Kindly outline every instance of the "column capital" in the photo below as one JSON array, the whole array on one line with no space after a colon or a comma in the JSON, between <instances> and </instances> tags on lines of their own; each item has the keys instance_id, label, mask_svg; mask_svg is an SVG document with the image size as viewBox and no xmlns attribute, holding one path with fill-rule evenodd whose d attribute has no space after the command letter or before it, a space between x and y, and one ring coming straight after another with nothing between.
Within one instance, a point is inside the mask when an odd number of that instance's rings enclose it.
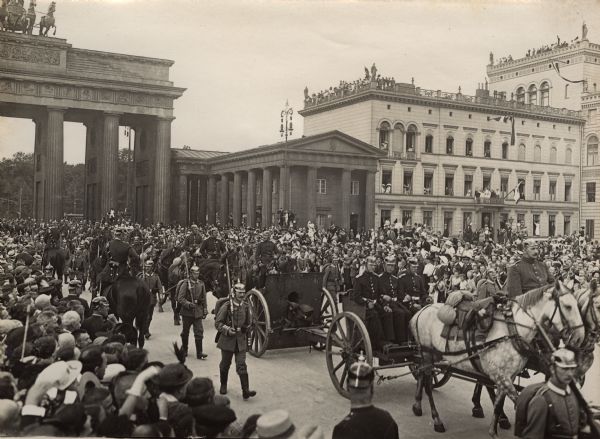
<instances>
[{"instance_id":1,"label":"column capital","mask_svg":"<svg viewBox=\"0 0 600 439\"><path fill-rule=\"evenodd\" d=\"M49 113L51 111L56 112L64 112L68 110L69 109L68 107L52 106L47 106L46 108Z\"/></svg>"},{"instance_id":2,"label":"column capital","mask_svg":"<svg viewBox=\"0 0 600 439\"><path fill-rule=\"evenodd\" d=\"M123 115L125 113L120 112L104 111L101 113L105 116L115 116L119 117Z\"/></svg>"},{"instance_id":3,"label":"column capital","mask_svg":"<svg viewBox=\"0 0 600 439\"><path fill-rule=\"evenodd\" d=\"M171 122L177 118L174 116L157 116L156 118L158 121Z\"/></svg>"}]
</instances>

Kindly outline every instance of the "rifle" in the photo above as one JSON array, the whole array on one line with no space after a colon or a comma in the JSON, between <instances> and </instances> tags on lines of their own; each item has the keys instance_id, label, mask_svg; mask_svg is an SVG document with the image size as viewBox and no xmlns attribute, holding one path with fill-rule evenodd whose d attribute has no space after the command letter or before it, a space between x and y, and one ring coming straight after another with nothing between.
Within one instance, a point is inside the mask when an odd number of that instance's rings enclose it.
<instances>
[{"instance_id":1,"label":"rifle","mask_svg":"<svg viewBox=\"0 0 600 439\"><path fill-rule=\"evenodd\" d=\"M569 385L569 386L574 395L575 395L580 406L584 411L586 415L586 422L590 429L590 433L586 437L593 439L600 439L600 427L594 420L594 413L590 406L584 397L579 388L573 380ZM548 346L552 352L556 351L554 346L542 325L534 318L534 322L540 333L544 341Z\"/></svg>"}]
</instances>

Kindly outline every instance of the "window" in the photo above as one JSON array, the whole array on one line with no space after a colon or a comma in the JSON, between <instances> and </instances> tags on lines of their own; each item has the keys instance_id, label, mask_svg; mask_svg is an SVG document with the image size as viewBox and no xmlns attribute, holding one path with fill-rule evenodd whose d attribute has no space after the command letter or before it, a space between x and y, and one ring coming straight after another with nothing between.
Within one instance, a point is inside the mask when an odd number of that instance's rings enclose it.
<instances>
[{"instance_id":1,"label":"window","mask_svg":"<svg viewBox=\"0 0 600 439\"><path fill-rule=\"evenodd\" d=\"M565 197L565 201L571 201L571 182L566 180L564 189Z\"/></svg>"},{"instance_id":2,"label":"window","mask_svg":"<svg viewBox=\"0 0 600 439\"><path fill-rule=\"evenodd\" d=\"M525 180L522 179L518 181L521 183L518 187L519 193L519 195L520 199L524 200L525 198Z\"/></svg>"},{"instance_id":3,"label":"window","mask_svg":"<svg viewBox=\"0 0 600 439\"><path fill-rule=\"evenodd\" d=\"M466 230L469 225L472 225L472 212L464 212L463 215L463 230Z\"/></svg>"},{"instance_id":4,"label":"window","mask_svg":"<svg viewBox=\"0 0 600 439\"><path fill-rule=\"evenodd\" d=\"M592 219L586 219L585 228L585 232L587 237L591 239L595 238L594 237L594 220Z\"/></svg>"},{"instance_id":5,"label":"window","mask_svg":"<svg viewBox=\"0 0 600 439\"><path fill-rule=\"evenodd\" d=\"M540 215L538 214L534 214L533 217L533 235L536 236L540 236Z\"/></svg>"},{"instance_id":6,"label":"window","mask_svg":"<svg viewBox=\"0 0 600 439\"><path fill-rule=\"evenodd\" d=\"M489 175L483 175L483 190L491 190L491 175L487 174Z\"/></svg>"},{"instance_id":7,"label":"window","mask_svg":"<svg viewBox=\"0 0 600 439\"><path fill-rule=\"evenodd\" d=\"M464 192L463 192L465 197L472 197L473 184L472 181L473 178L472 175L465 175L464 178Z\"/></svg>"},{"instance_id":8,"label":"window","mask_svg":"<svg viewBox=\"0 0 600 439\"><path fill-rule=\"evenodd\" d=\"M529 86L528 90L529 104L536 105L537 105L537 87L533 84Z\"/></svg>"},{"instance_id":9,"label":"window","mask_svg":"<svg viewBox=\"0 0 600 439\"><path fill-rule=\"evenodd\" d=\"M552 163L556 163L557 159L557 148L553 146L550 151L550 162Z\"/></svg>"},{"instance_id":10,"label":"window","mask_svg":"<svg viewBox=\"0 0 600 439\"><path fill-rule=\"evenodd\" d=\"M570 216L564 216L564 234L565 236L570 235L571 231L571 220Z\"/></svg>"},{"instance_id":11,"label":"window","mask_svg":"<svg viewBox=\"0 0 600 439\"><path fill-rule=\"evenodd\" d=\"M516 99L518 103L525 103L525 91L524 87L519 87L516 91Z\"/></svg>"},{"instance_id":12,"label":"window","mask_svg":"<svg viewBox=\"0 0 600 439\"><path fill-rule=\"evenodd\" d=\"M572 149L569 147L567 147L565 154L565 164L569 164L569 166L572 162Z\"/></svg>"},{"instance_id":13,"label":"window","mask_svg":"<svg viewBox=\"0 0 600 439\"><path fill-rule=\"evenodd\" d=\"M450 155L454 154L453 153L454 138L452 136L448 136L446 140L446 153Z\"/></svg>"},{"instance_id":14,"label":"window","mask_svg":"<svg viewBox=\"0 0 600 439\"><path fill-rule=\"evenodd\" d=\"M379 147L382 149L387 150L389 146L390 136L390 131L391 125L387 122L385 121L380 124L379 131Z\"/></svg>"},{"instance_id":15,"label":"window","mask_svg":"<svg viewBox=\"0 0 600 439\"><path fill-rule=\"evenodd\" d=\"M444 212L444 228L443 235L447 237L448 235L449 237L452 232L453 220L453 212Z\"/></svg>"},{"instance_id":16,"label":"window","mask_svg":"<svg viewBox=\"0 0 600 439\"><path fill-rule=\"evenodd\" d=\"M565 93L564 98L567 99L568 99L568 90L569 84L565 84Z\"/></svg>"},{"instance_id":17,"label":"window","mask_svg":"<svg viewBox=\"0 0 600 439\"><path fill-rule=\"evenodd\" d=\"M387 221L390 221L391 223L391 210L389 209L381 209L381 227L383 227Z\"/></svg>"},{"instance_id":18,"label":"window","mask_svg":"<svg viewBox=\"0 0 600 439\"><path fill-rule=\"evenodd\" d=\"M432 153L433 151L433 135L429 134L426 136L425 143L425 152L428 153Z\"/></svg>"},{"instance_id":19,"label":"window","mask_svg":"<svg viewBox=\"0 0 600 439\"><path fill-rule=\"evenodd\" d=\"M352 180L351 183L351 195L359 195L359 186L360 188L359 181L357 180Z\"/></svg>"},{"instance_id":20,"label":"window","mask_svg":"<svg viewBox=\"0 0 600 439\"><path fill-rule=\"evenodd\" d=\"M415 125L409 125L407 130L406 137L407 152L414 152L416 148L416 143L417 129Z\"/></svg>"},{"instance_id":21,"label":"window","mask_svg":"<svg viewBox=\"0 0 600 439\"><path fill-rule=\"evenodd\" d=\"M449 196L453 196L454 176L452 175L447 175L445 178L445 195Z\"/></svg>"},{"instance_id":22,"label":"window","mask_svg":"<svg viewBox=\"0 0 600 439\"><path fill-rule=\"evenodd\" d=\"M317 179L317 193L320 194L326 194L327 192L327 183L326 179Z\"/></svg>"},{"instance_id":23,"label":"window","mask_svg":"<svg viewBox=\"0 0 600 439\"><path fill-rule=\"evenodd\" d=\"M518 156L518 160L521 161L525 161L526 159L526 146L525 144L521 144L519 145Z\"/></svg>"},{"instance_id":24,"label":"window","mask_svg":"<svg viewBox=\"0 0 600 439\"><path fill-rule=\"evenodd\" d=\"M587 182L586 185L586 198L587 202L595 202L596 196L595 198L596 188L596 183L594 182Z\"/></svg>"},{"instance_id":25,"label":"window","mask_svg":"<svg viewBox=\"0 0 600 439\"><path fill-rule=\"evenodd\" d=\"M549 83L544 81L541 85L540 90L540 105L543 106L549 106Z\"/></svg>"},{"instance_id":26,"label":"window","mask_svg":"<svg viewBox=\"0 0 600 439\"><path fill-rule=\"evenodd\" d=\"M412 194L413 181L412 180L412 172L410 171L405 171L404 174L404 193L407 194Z\"/></svg>"},{"instance_id":27,"label":"window","mask_svg":"<svg viewBox=\"0 0 600 439\"><path fill-rule=\"evenodd\" d=\"M466 141L465 146L465 155L469 157L472 157L473 155L473 140L470 138L469 137Z\"/></svg>"},{"instance_id":28,"label":"window","mask_svg":"<svg viewBox=\"0 0 600 439\"><path fill-rule=\"evenodd\" d=\"M427 195L432 195L433 193L433 174L429 173L424 175L424 194Z\"/></svg>"},{"instance_id":29,"label":"window","mask_svg":"<svg viewBox=\"0 0 600 439\"><path fill-rule=\"evenodd\" d=\"M592 166L600 164L598 160L598 137L592 136L588 139L587 146L587 166Z\"/></svg>"},{"instance_id":30,"label":"window","mask_svg":"<svg viewBox=\"0 0 600 439\"><path fill-rule=\"evenodd\" d=\"M423 211L423 225L427 227L431 228L433 224L432 220L433 216L433 211L428 210L424 210L426 211Z\"/></svg>"},{"instance_id":31,"label":"window","mask_svg":"<svg viewBox=\"0 0 600 439\"><path fill-rule=\"evenodd\" d=\"M402 213L402 222L403 226L411 226L412 224L412 210L403 210Z\"/></svg>"},{"instance_id":32,"label":"window","mask_svg":"<svg viewBox=\"0 0 600 439\"><path fill-rule=\"evenodd\" d=\"M507 142L504 142L502 145L502 159L508 159L508 146L509 146Z\"/></svg>"},{"instance_id":33,"label":"window","mask_svg":"<svg viewBox=\"0 0 600 439\"><path fill-rule=\"evenodd\" d=\"M502 175L500 185L500 190L502 197L505 197L507 195L508 191L508 177Z\"/></svg>"},{"instance_id":34,"label":"window","mask_svg":"<svg viewBox=\"0 0 600 439\"><path fill-rule=\"evenodd\" d=\"M518 213L517 216L517 223L520 225L524 225L525 223L525 214L523 213Z\"/></svg>"},{"instance_id":35,"label":"window","mask_svg":"<svg viewBox=\"0 0 600 439\"><path fill-rule=\"evenodd\" d=\"M533 191L534 199L536 200L540 200L541 186L541 180L537 179L535 179L533 185Z\"/></svg>"},{"instance_id":36,"label":"window","mask_svg":"<svg viewBox=\"0 0 600 439\"><path fill-rule=\"evenodd\" d=\"M487 140L484 143L484 157L489 158L491 158L491 141Z\"/></svg>"},{"instance_id":37,"label":"window","mask_svg":"<svg viewBox=\"0 0 600 439\"><path fill-rule=\"evenodd\" d=\"M551 202L556 200L556 181L550 181L549 188L549 194Z\"/></svg>"},{"instance_id":38,"label":"window","mask_svg":"<svg viewBox=\"0 0 600 439\"><path fill-rule=\"evenodd\" d=\"M553 214L549 215L548 230L548 236L555 236L556 232L556 219L555 215L551 215Z\"/></svg>"},{"instance_id":39,"label":"window","mask_svg":"<svg viewBox=\"0 0 600 439\"><path fill-rule=\"evenodd\" d=\"M535 145L534 150L534 161L537 162L541 162L541 146L539 145Z\"/></svg>"},{"instance_id":40,"label":"window","mask_svg":"<svg viewBox=\"0 0 600 439\"><path fill-rule=\"evenodd\" d=\"M320 228L326 228L327 226L327 215L325 214L320 213L318 214L317 215L317 227Z\"/></svg>"},{"instance_id":41,"label":"window","mask_svg":"<svg viewBox=\"0 0 600 439\"><path fill-rule=\"evenodd\" d=\"M36 154L35 167L36 172L42 171L41 170L41 154Z\"/></svg>"},{"instance_id":42,"label":"window","mask_svg":"<svg viewBox=\"0 0 600 439\"><path fill-rule=\"evenodd\" d=\"M382 173L382 182L381 180L382 188L382 193L391 193L392 189L392 171L390 170L383 170Z\"/></svg>"}]
</instances>

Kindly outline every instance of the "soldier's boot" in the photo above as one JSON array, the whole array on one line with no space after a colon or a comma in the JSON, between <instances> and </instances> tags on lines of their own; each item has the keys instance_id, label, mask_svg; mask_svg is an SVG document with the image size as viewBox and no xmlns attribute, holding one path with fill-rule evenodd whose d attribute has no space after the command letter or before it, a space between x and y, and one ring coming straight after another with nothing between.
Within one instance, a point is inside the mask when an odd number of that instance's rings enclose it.
<instances>
[{"instance_id":1,"label":"soldier's boot","mask_svg":"<svg viewBox=\"0 0 600 439\"><path fill-rule=\"evenodd\" d=\"M202 360L206 359L208 355L203 352L203 337L199 337L201 338L195 338L196 352L196 358Z\"/></svg>"},{"instance_id":2,"label":"soldier's boot","mask_svg":"<svg viewBox=\"0 0 600 439\"><path fill-rule=\"evenodd\" d=\"M256 395L256 391L250 390L249 389L249 377L247 373L244 373L239 375L242 389L242 395L244 400L246 400Z\"/></svg>"},{"instance_id":3,"label":"soldier's boot","mask_svg":"<svg viewBox=\"0 0 600 439\"><path fill-rule=\"evenodd\" d=\"M181 350L185 357L186 356L187 358L188 350L188 341L186 338L185 341L182 335L182 343Z\"/></svg>"},{"instance_id":4,"label":"soldier's boot","mask_svg":"<svg viewBox=\"0 0 600 439\"><path fill-rule=\"evenodd\" d=\"M220 386L219 393L222 395L226 395L227 393L228 371L226 371L220 370Z\"/></svg>"},{"instance_id":5,"label":"soldier's boot","mask_svg":"<svg viewBox=\"0 0 600 439\"><path fill-rule=\"evenodd\" d=\"M159 303L158 310L159 313L163 313L164 311L162 303Z\"/></svg>"},{"instance_id":6,"label":"soldier's boot","mask_svg":"<svg viewBox=\"0 0 600 439\"><path fill-rule=\"evenodd\" d=\"M180 326L180 318L179 313L175 312L174 313L174 325L176 326Z\"/></svg>"}]
</instances>

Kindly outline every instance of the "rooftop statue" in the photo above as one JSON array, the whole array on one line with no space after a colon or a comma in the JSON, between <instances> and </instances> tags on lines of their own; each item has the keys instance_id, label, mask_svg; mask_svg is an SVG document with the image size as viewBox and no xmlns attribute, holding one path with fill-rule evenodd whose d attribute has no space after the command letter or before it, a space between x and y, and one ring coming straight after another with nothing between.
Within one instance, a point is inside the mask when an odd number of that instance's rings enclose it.
<instances>
[{"instance_id":1,"label":"rooftop statue","mask_svg":"<svg viewBox=\"0 0 600 439\"><path fill-rule=\"evenodd\" d=\"M587 40L587 36L588 30L587 26L584 21L582 28L582 41L583 41Z\"/></svg>"},{"instance_id":2,"label":"rooftop statue","mask_svg":"<svg viewBox=\"0 0 600 439\"><path fill-rule=\"evenodd\" d=\"M32 35L36 19L36 12L37 0L30 0L27 11L24 6L24 0L0 0L0 31L20 32L27 35ZM54 35L56 31L53 14L56 8L55 2L51 2L45 23L50 23L50 27L55 27ZM40 35L47 35L47 30L44 32L40 31ZM44 22L44 16L40 25ZM42 30L41 25L39 30Z\"/></svg>"},{"instance_id":3,"label":"rooftop statue","mask_svg":"<svg viewBox=\"0 0 600 439\"><path fill-rule=\"evenodd\" d=\"M371 67L371 79L374 80L377 78L377 69L375 63L373 63Z\"/></svg>"},{"instance_id":4,"label":"rooftop statue","mask_svg":"<svg viewBox=\"0 0 600 439\"><path fill-rule=\"evenodd\" d=\"M56 32L55 19L53 15L56 9L56 4L53 0L49 7L46 15L42 16L39 26L39 35L47 36L48 32L50 28L54 28L53 36Z\"/></svg>"},{"instance_id":5,"label":"rooftop statue","mask_svg":"<svg viewBox=\"0 0 600 439\"><path fill-rule=\"evenodd\" d=\"M493 52L490 52L489 57L490 66L491 65L495 64L494 63L494 57Z\"/></svg>"}]
</instances>

